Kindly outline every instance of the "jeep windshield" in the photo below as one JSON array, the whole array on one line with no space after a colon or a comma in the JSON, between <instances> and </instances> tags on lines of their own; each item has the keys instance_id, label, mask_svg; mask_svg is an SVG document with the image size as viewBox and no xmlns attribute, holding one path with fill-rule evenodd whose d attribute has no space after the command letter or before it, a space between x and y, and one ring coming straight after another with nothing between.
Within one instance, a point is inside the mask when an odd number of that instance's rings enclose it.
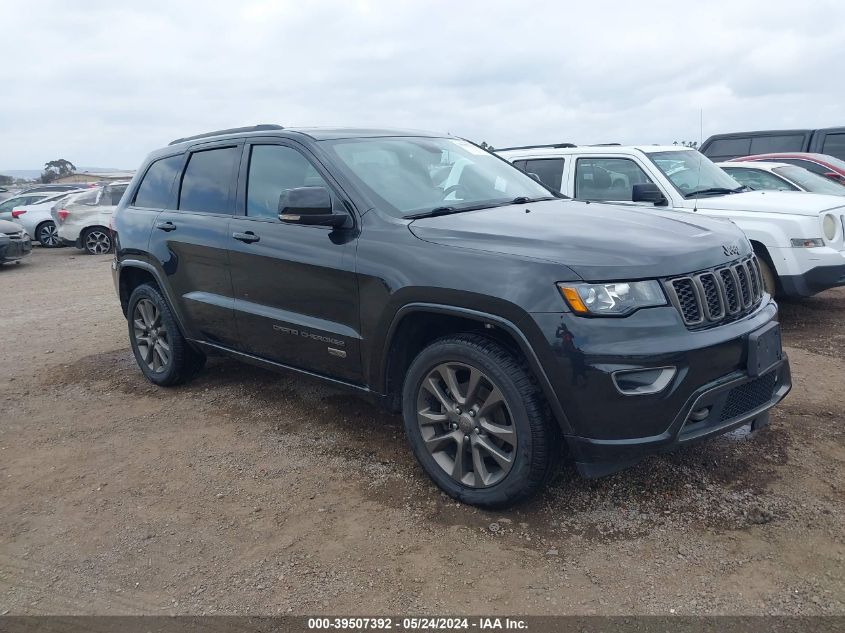
<instances>
[{"instance_id":1,"label":"jeep windshield","mask_svg":"<svg viewBox=\"0 0 845 633\"><path fill-rule=\"evenodd\" d=\"M649 158L685 198L692 198L716 195L725 195L739 192L747 189L698 151L687 151L647 152Z\"/></svg>"},{"instance_id":2,"label":"jeep windshield","mask_svg":"<svg viewBox=\"0 0 845 633\"><path fill-rule=\"evenodd\" d=\"M320 143L333 156L338 167L350 178L379 206L399 217L414 218L551 199L559 196L507 162L468 142L459 139L419 137L384 137L328 140Z\"/></svg>"}]
</instances>

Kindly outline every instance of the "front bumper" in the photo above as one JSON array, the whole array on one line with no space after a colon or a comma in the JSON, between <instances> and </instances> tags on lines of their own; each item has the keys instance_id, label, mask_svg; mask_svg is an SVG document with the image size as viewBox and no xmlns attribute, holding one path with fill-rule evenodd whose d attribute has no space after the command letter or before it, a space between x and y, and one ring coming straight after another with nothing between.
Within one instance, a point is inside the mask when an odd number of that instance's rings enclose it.
<instances>
[{"instance_id":1,"label":"front bumper","mask_svg":"<svg viewBox=\"0 0 845 633\"><path fill-rule=\"evenodd\" d=\"M785 397L792 388L789 360L785 359L761 376L752 377L740 372L725 377L721 380L705 386L693 394L667 430L659 435L632 439L614 440L601 440L570 436L566 438L580 474L587 477L597 477L612 473L635 464L648 455L671 451L683 446L726 433L750 422L755 429L765 425L768 421L768 411ZM690 418L691 412L709 407L709 413L705 419L695 420Z\"/></svg>"},{"instance_id":2,"label":"front bumper","mask_svg":"<svg viewBox=\"0 0 845 633\"><path fill-rule=\"evenodd\" d=\"M0 242L0 262L5 262L18 260L31 253L32 247L31 240L27 238L23 240L17 240L6 239Z\"/></svg>"},{"instance_id":3,"label":"front bumper","mask_svg":"<svg viewBox=\"0 0 845 633\"><path fill-rule=\"evenodd\" d=\"M779 277L783 292L786 296L797 297L808 297L827 289L845 285L845 263L840 265L824 266L815 267L800 275L783 275Z\"/></svg>"},{"instance_id":4,"label":"front bumper","mask_svg":"<svg viewBox=\"0 0 845 633\"><path fill-rule=\"evenodd\" d=\"M753 312L733 322L698 330L687 329L673 306L642 310L624 318L584 318L568 313L530 315L547 342L540 360L565 418L561 422L562 430L580 471L589 476L604 475L637 462L646 455L723 433L750 421L764 422L766 412L786 395L792 386L789 365L785 357L759 377L749 374L749 337L777 319L777 305L767 298ZM618 373L671 367L676 370L667 385L655 393L624 394L614 379Z\"/></svg>"}]
</instances>

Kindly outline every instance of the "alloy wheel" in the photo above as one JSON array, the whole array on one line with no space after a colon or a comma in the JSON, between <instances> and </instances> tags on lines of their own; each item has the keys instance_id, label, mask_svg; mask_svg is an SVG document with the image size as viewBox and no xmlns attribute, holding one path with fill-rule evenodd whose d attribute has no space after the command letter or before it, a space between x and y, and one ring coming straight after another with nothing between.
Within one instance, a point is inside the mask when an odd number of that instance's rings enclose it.
<instances>
[{"instance_id":1,"label":"alloy wheel","mask_svg":"<svg viewBox=\"0 0 845 633\"><path fill-rule=\"evenodd\" d=\"M111 248L110 236L101 230L92 230L87 233L85 239L85 247L88 252L92 254L104 254L109 252Z\"/></svg>"},{"instance_id":2,"label":"alloy wheel","mask_svg":"<svg viewBox=\"0 0 845 633\"><path fill-rule=\"evenodd\" d=\"M136 345L139 353L144 362L150 370L156 373L164 372L171 361L171 353L170 340L166 329L162 324L162 315L158 307L148 299L141 299L135 306L133 313L133 328Z\"/></svg>"},{"instance_id":3,"label":"alloy wheel","mask_svg":"<svg viewBox=\"0 0 845 633\"><path fill-rule=\"evenodd\" d=\"M485 488L496 484L506 477L514 463L517 446L517 434L509 406L499 387L482 371L465 363L449 362L440 364L430 371L419 387L417 401L417 418L424 445L435 461L451 478L468 487Z\"/></svg>"},{"instance_id":4,"label":"alloy wheel","mask_svg":"<svg viewBox=\"0 0 845 633\"><path fill-rule=\"evenodd\" d=\"M51 247L59 244L59 238L57 229L54 223L48 223L41 227L38 238L39 237L40 244Z\"/></svg>"}]
</instances>

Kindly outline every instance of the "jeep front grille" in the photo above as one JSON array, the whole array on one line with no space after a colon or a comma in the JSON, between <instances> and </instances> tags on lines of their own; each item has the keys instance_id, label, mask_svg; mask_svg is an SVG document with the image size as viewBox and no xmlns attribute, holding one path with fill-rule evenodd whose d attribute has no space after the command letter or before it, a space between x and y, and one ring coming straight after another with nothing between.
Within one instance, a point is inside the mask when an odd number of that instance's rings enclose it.
<instances>
[{"instance_id":1,"label":"jeep front grille","mask_svg":"<svg viewBox=\"0 0 845 633\"><path fill-rule=\"evenodd\" d=\"M760 303L763 293L762 278L756 256L751 256L733 264L667 280L664 284L672 304L677 308L685 324L689 327L701 327L746 314Z\"/></svg>"}]
</instances>

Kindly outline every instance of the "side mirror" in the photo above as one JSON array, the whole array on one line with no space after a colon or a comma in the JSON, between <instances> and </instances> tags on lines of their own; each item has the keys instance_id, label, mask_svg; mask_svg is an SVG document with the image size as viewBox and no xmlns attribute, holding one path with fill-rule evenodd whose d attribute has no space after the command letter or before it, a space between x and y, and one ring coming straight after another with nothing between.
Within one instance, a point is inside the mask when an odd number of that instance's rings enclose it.
<instances>
[{"instance_id":1,"label":"side mirror","mask_svg":"<svg viewBox=\"0 0 845 633\"><path fill-rule=\"evenodd\" d=\"M349 216L345 213L334 213L330 191L324 187L299 187L285 190L280 196L278 205L279 219L284 222L296 224L340 227L346 224Z\"/></svg>"},{"instance_id":2,"label":"side mirror","mask_svg":"<svg viewBox=\"0 0 845 633\"><path fill-rule=\"evenodd\" d=\"M639 184L634 184L632 188L632 202L649 202L658 205L666 204L667 202L666 198L657 186L652 183L643 183Z\"/></svg>"}]
</instances>

